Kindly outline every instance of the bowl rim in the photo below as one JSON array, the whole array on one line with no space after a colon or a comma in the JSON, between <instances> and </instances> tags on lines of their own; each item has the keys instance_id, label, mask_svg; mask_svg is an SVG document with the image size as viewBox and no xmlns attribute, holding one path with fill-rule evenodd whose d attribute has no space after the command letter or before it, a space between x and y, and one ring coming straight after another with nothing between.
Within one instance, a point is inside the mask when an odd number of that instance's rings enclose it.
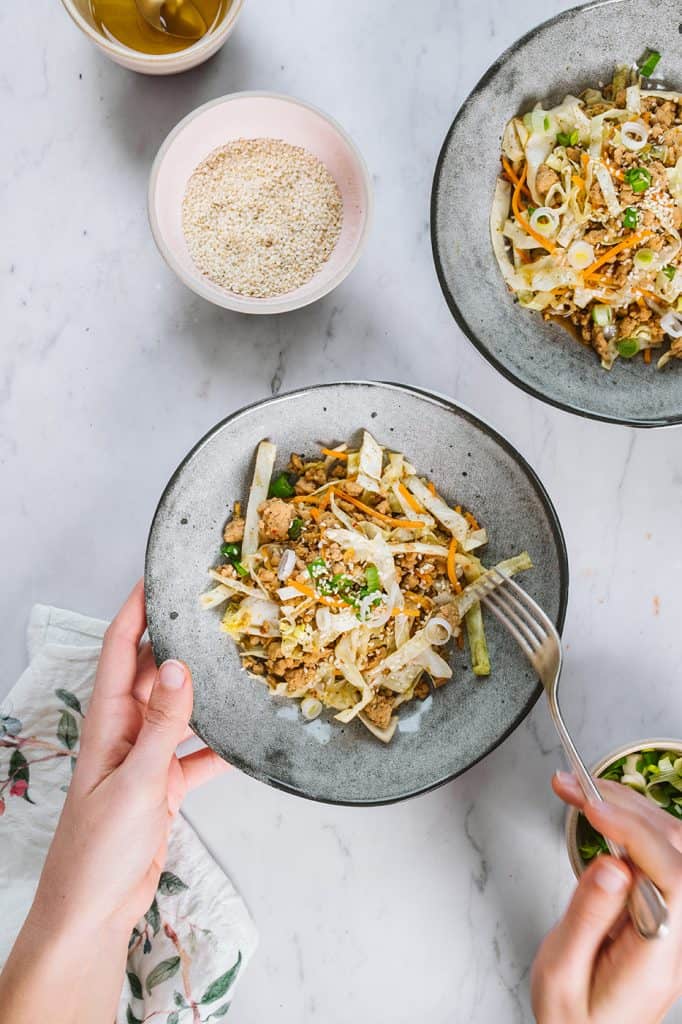
<instances>
[{"instance_id":1,"label":"bowl rim","mask_svg":"<svg viewBox=\"0 0 682 1024\"><path fill-rule=\"evenodd\" d=\"M222 39L228 35L240 14L246 0L233 0L223 19L215 29L209 32L196 43L182 50L166 54L149 54L109 39L95 29L83 16L73 0L62 0L63 6L78 28L97 46L110 55L161 68L179 63L182 57L191 53L193 63L200 63L201 55L207 50L206 58L212 55L217 40ZM193 60L198 56L198 60Z\"/></svg>"},{"instance_id":2,"label":"bowl rim","mask_svg":"<svg viewBox=\"0 0 682 1024\"><path fill-rule=\"evenodd\" d=\"M337 120L313 104L293 96L268 90L246 90L227 94L208 101L191 111L174 126L161 144L152 164L147 193L147 212L152 235L162 257L183 284L212 304L238 312L256 315L267 315L287 312L310 305L334 290L355 268L366 246L373 219L374 203L372 183L367 165L357 145ZM318 285L309 296L291 301L291 292L269 298L258 298L239 296L221 288L226 301L219 301L199 270L196 277L187 274L171 248L163 239L155 210L155 199L161 166L169 148L192 121L208 109L237 100L259 99L269 99L301 107L314 113L327 122L341 139L357 162L364 194L364 217L361 231L355 246L348 259L330 279Z\"/></svg>"},{"instance_id":3,"label":"bowl rim","mask_svg":"<svg viewBox=\"0 0 682 1024\"><path fill-rule=\"evenodd\" d=\"M682 756L682 739L666 737L654 737L623 744L609 753L602 756L589 770L591 775L597 776L602 772L614 761L624 756L647 749L665 749L678 750ZM568 857L575 876L579 879L587 866L580 856L577 845L577 827L579 812L575 807L568 807L565 815L564 834Z\"/></svg>"},{"instance_id":4,"label":"bowl rim","mask_svg":"<svg viewBox=\"0 0 682 1024\"><path fill-rule=\"evenodd\" d=\"M470 102L499 73L510 56L534 37L539 30L572 18L576 13L608 6L623 6L631 0L593 0L587 3L572 7L544 21L517 39L491 64L471 90L460 106L447 132L439 152L435 167L430 202L431 246L437 277L446 302L455 321L465 335L483 357L506 379L529 395L551 406L581 417L607 423L639 428L662 428L682 424L682 411L669 416L636 419L631 417L602 413L551 397L538 388L528 383L501 362L487 344L478 337L465 318L447 282L443 267L436 224L438 201L444 164L449 150L451 139Z\"/></svg>"},{"instance_id":5,"label":"bowl rim","mask_svg":"<svg viewBox=\"0 0 682 1024\"><path fill-rule=\"evenodd\" d=\"M538 496L549 523L559 562L559 606L556 618L557 631L562 635L568 604L570 575L568 553L562 526L552 500L538 475L515 446L486 421L468 407L445 396L409 385L387 381L352 379L310 385L255 401L235 410L212 427L194 445L183 458L171 475L161 494L151 521L145 549L144 575L145 605L147 598L147 583L150 565L152 537L155 522L169 492L188 464L206 443L226 425L262 406L273 405L326 388L345 387L367 387L407 393L460 415L492 438L521 468ZM505 742L532 710L544 689L539 682L508 728L467 766L427 785L406 790L399 795L386 798L363 800L345 800L313 795L270 776L265 779L250 772L241 764L234 764L240 770L277 789L322 804L359 807L375 807L397 803L435 790L464 774ZM203 739L202 728L192 719L192 728ZM149 632L153 652L155 644L152 628Z\"/></svg>"}]
</instances>

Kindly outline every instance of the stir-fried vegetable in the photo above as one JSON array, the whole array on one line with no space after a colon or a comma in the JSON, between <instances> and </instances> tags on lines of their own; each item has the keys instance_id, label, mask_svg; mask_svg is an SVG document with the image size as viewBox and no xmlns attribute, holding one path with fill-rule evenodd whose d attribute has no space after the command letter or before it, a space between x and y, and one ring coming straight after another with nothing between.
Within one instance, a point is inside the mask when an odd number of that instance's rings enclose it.
<instances>
[{"instance_id":1,"label":"stir-fried vegetable","mask_svg":"<svg viewBox=\"0 0 682 1024\"><path fill-rule=\"evenodd\" d=\"M508 123L503 135L500 177L496 186L490 221L493 249L506 284L523 307L541 312L545 318L569 324L582 341L594 348L606 370L620 357L629 359L641 351L648 363L654 350L663 349L656 364L660 370L674 358L682 358L682 339L670 330L668 316L682 299L682 276L676 273L682 262L682 161L676 140L682 128L682 96L643 89L640 76L649 77L661 56L652 50L639 68L618 67L609 86L586 90L581 97L569 96L547 111L541 105ZM621 344L636 337L639 345Z\"/></svg>"},{"instance_id":2,"label":"stir-fried vegetable","mask_svg":"<svg viewBox=\"0 0 682 1024\"><path fill-rule=\"evenodd\" d=\"M622 783L639 792L678 819L682 819L682 758L678 751L647 749L620 758L603 770L599 777ZM609 852L603 836L594 829L584 816L580 814L577 826L577 836L578 848L583 861L588 862L601 853Z\"/></svg>"},{"instance_id":3,"label":"stir-fried vegetable","mask_svg":"<svg viewBox=\"0 0 682 1024\"><path fill-rule=\"evenodd\" d=\"M395 733L399 705L428 695L431 682L435 688L450 680L452 669L442 650L451 642L469 642L472 671L482 677L491 671L482 611L472 582L489 571L473 552L485 544L488 536L472 512L445 500L431 481L423 480L401 453L387 451L365 430L358 450L333 444L309 462L293 454L288 467L273 478L276 450L268 440L259 444L245 520L239 510L225 526L221 565L209 572L216 585L200 598L203 608L221 608L223 630L239 644L244 669L266 682L273 694L300 700L303 719L312 721L323 707L333 708L342 724L357 718L378 738L387 743ZM532 567L526 552L500 563L495 569L508 575Z\"/></svg>"}]
</instances>

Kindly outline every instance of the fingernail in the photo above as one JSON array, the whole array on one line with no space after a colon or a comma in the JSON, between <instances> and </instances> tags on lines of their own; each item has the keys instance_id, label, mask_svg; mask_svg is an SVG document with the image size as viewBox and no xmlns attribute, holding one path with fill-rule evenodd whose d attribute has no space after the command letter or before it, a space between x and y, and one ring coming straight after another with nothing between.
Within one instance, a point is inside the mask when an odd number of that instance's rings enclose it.
<instances>
[{"instance_id":1,"label":"fingernail","mask_svg":"<svg viewBox=\"0 0 682 1024\"><path fill-rule=\"evenodd\" d=\"M579 784L576 778L572 773L560 770L555 771L555 778L562 788L573 791L575 793L581 792Z\"/></svg>"},{"instance_id":2,"label":"fingernail","mask_svg":"<svg viewBox=\"0 0 682 1024\"><path fill-rule=\"evenodd\" d=\"M628 880L623 871L608 861L597 866L594 873L594 880L597 886L607 893L612 895L622 891L626 888Z\"/></svg>"},{"instance_id":3,"label":"fingernail","mask_svg":"<svg viewBox=\"0 0 682 1024\"><path fill-rule=\"evenodd\" d=\"M168 660L163 663L159 670L159 678L161 685L170 690L177 690L181 688L185 680L186 671L184 665L178 661L174 660Z\"/></svg>"}]
</instances>

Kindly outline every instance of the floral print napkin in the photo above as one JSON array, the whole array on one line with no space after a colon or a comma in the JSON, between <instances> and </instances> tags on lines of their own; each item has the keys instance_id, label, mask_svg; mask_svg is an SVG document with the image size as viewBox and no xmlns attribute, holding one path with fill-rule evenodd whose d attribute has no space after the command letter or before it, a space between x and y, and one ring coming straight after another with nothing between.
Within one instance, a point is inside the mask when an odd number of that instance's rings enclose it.
<instances>
[{"instance_id":1,"label":"floral print napkin","mask_svg":"<svg viewBox=\"0 0 682 1024\"><path fill-rule=\"evenodd\" d=\"M32 610L28 631L30 665L0 707L0 908L0 963L4 963L31 903L49 843L56 826L78 753L81 726L87 711L106 623L39 604ZM171 833L167 862L154 901L131 935L127 968L116 1024L137 1024L150 1018L161 1024L197 1024L226 1017L236 983L257 946L256 930L242 899L186 821L179 815Z\"/></svg>"}]
</instances>

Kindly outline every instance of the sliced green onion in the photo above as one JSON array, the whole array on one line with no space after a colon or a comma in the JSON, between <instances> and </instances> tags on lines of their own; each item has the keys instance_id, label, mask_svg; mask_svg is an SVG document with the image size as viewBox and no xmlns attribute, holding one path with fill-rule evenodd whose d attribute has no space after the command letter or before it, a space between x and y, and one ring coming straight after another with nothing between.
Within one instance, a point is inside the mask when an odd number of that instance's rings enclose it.
<instances>
[{"instance_id":1,"label":"sliced green onion","mask_svg":"<svg viewBox=\"0 0 682 1024\"><path fill-rule=\"evenodd\" d=\"M579 131L575 129L572 133L559 132L557 135L557 143L565 147L578 145L579 139Z\"/></svg>"},{"instance_id":2,"label":"sliced green onion","mask_svg":"<svg viewBox=\"0 0 682 1024\"><path fill-rule=\"evenodd\" d=\"M544 129L547 133L550 129L550 120L549 116L545 116L543 124Z\"/></svg>"},{"instance_id":3,"label":"sliced green onion","mask_svg":"<svg viewBox=\"0 0 682 1024\"><path fill-rule=\"evenodd\" d=\"M634 207L627 207L624 212L623 217L623 226L633 230L637 228L638 222L638 210Z\"/></svg>"},{"instance_id":4,"label":"sliced green onion","mask_svg":"<svg viewBox=\"0 0 682 1024\"><path fill-rule=\"evenodd\" d=\"M642 248L636 252L633 258L634 265L641 269L645 269L651 266L655 255L652 249Z\"/></svg>"},{"instance_id":5,"label":"sliced green onion","mask_svg":"<svg viewBox=\"0 0 682 1024\"><path fill-rule=\"evenodd\" d=\"M288 477L285 473L281 473L270 485L269 496L284 499L292 497L295 492L293 487Z\"/></svg>"},{"instance_id":6,"label":"sliced green onion","mask_svg":"<svg viewBox=\"0 0 682 1024\"><path fill-rule=\"evenodd\" d=\"M631 188L633 192L637 194L645 192L650 186L652 182L652 175L646 168L640 167L635 167L626 171L624 177L625 181Z\"/></svg>"},{"instance_id":7,"label":"sliced green onion","mask_svg":"<svg viewBox=\"0 0 682 1024\"><path fill-rule=\"evenodd\" d=\"M233 563L234 567L239 576L243 577L249 575L249 571L245 568L243 564L237 561Z\"/></svg>"},{"instance_id":8,"label":"sliced green onion","mask_svg":"<svg viewBox=\"0 0 682 1024\"><path fill-rule=\"evenodd\" d=\"M320 557L315 559L307 565L307 570L312 580L317 580L321 576L327 574L328 568L325 559Z\"/></svg>"},{"instance_id":9,"label":"sliced green onion","mask_svg":"<svg viewBox=\"0 0 682 1024\"><path fill-rule=\"evenodd\" d=\"M646 58L639 68L640 75L644 78L650 78L661 59L660 51L650 50Z\"/></svg>"},{"instance_id":10,"label":"sliced green onion","mask_svg":"<svg viewBox=\"0 0 682 1024\"><path fill-rule=\"evenodd\" d=\"M370 564L366 566L365 571L366 589L368 594L378 591L380 588L380 584L379 573L376 565Z\"/></svg>"},{"instance_id":11,"label":"sliced green onion","mask_svg":"<svg viewBox=\"0 0 682 1024\"><path fill-rule=\"evenodd\" d=\"M239 559L241 552L241 545L233 543L223 543L220 549L222 555L230 560L232 563Z\"/></svg>"},{"instance_id":12,"label":"sliced green onion","mask_svg":"<svg viewBox=\"0 0 682 1024\"><path fill-rule=\"evenodd\" d=\"M301 712L306 720L311 721L317 718L321 713L323 709L323 706L319 699L311 697L305 697L301 703Z\"/></svg>"},{"instance_id":13,"label":"sliced green onion","mask_svg":"<svg viewBox=\"0 0 682 1024\"><path fill-rule=\"evenodd\" d=\"M635 356L640 350L640 340L634 337L622 339L615 344L621 357L630 359Z\"/></svg>"},{"instance_id":14,"label":"sliced green onion","mask_svg":"<svg viewBox=\"0 0 682 1024\"><path fill-rule=\"evenodd\" d=\"M297 540L300 536L304 523L302 519L296 516L292 521L288 529L288 537L293 540Z\"/></svg>"},{"instance_id":15,"label":"sliced green onion","mask_svg":"<svg viewBox=\"0 0 682 1024\"><path fill-rule=\"evenodd\" d=\"M670 265L662 267L662 272L667 278L670 282L674 279L676 272L676 268Z\"/></svg>"},{"instance_id":16,"label":"sliced green onion","mask_svg":"<svg viewBox=\"0 0 682 1024\"><path fill-rule=\"evenodd\" d=\"M612 323L613 317L613 313L610 306L601 304L595 304L592 309L592 318L595 324L600 327L605 327Z\"/></svg>"}]
</instances>

